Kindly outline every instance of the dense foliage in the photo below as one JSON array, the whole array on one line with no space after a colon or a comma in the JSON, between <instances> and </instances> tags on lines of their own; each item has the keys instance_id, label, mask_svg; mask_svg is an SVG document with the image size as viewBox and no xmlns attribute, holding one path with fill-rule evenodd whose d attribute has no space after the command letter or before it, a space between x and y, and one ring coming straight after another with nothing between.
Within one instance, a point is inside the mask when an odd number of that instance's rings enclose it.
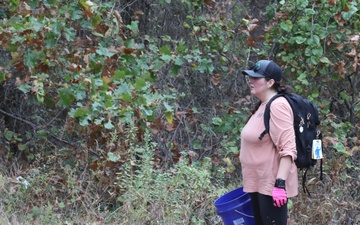
<instances>
[{"instance_id":1,"label":"dense foliage","mask_svg":"<svg viewBox=\"0 0 360 225\"><path fill-rule=\"evenodd\" d=\"M319 106L325 155L323 181L318 180L317 166L307 184L314 194L311 199L302 194L291 202L293 224L334 224L359 222L358 208L360 179L359 175L360 83L360 5L359 1L333 0L310 1L304 0L280 1L276 4L257 2L257 9L246 11L252 7L248 1L174 0L93 1L35 0L5 0L0 5L0 42L1 46L0 77L1 86L0 123L0 159L2 174L0 178L0 209L5 222L31 221L43 224L82 223L95 220L99 223L158 224L216 224L220 222L212 203L219 195L241 184L240 168L238 157L240 132L256 100L249 96L246 83L239 70L262 58L271 58L283 67L288 82L296 92L309 98Z\"/></svg>"}]
</instances>

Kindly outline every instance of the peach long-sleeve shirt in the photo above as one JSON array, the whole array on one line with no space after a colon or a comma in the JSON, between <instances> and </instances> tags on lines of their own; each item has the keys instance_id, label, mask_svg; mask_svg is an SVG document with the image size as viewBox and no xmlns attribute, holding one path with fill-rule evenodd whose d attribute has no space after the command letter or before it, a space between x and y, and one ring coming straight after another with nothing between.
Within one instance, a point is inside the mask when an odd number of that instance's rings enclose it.
<instances>
[{"instance_id":1,"label":"peach long-sleeve shirt","mask_svg":"<svg viewBox=\"0 0 360 225\"><path fill-rule=\"evenodd\" d=\"M286 156L292 156L292 163L286 182L286 191L288 197L295 197L298 193L298 179L297 168L294 162L297 153L296 148L295 135L293 125L293 113L289 104L285 98L279 97L273 101L270 107L270 135L266 134L260 141L259 135L265 130L264 119L264 113L267 102L262 103L258 109L251 117L242 130L241 135L240 160L242 168L243 181L244 191L249 193L254 192L258 192L262 194L271 196L279 166L280 158Z\"/></svg>"}]
</instances>

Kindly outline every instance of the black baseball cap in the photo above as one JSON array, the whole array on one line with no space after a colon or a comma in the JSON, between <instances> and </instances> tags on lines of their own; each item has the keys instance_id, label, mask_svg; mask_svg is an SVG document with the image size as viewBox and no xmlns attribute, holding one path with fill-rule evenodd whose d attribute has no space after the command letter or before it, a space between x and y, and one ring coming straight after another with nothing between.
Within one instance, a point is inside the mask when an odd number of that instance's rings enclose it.
<instances>
[{"instance_id":1,"label":"black baseball cap","mask_svg":"<svg viewBox=\"0 0 360 225\"><path fill-rule=\"evenodd\" d=\"M268 78L273 79L276 81L281 81L282 77L282 70L279 65L274 62L270 60L260 60L252 66L251 66L249 70L243 70L242 73L244 75L248 75L252 77L261 78Z\"/></svg>"}]
</instances>

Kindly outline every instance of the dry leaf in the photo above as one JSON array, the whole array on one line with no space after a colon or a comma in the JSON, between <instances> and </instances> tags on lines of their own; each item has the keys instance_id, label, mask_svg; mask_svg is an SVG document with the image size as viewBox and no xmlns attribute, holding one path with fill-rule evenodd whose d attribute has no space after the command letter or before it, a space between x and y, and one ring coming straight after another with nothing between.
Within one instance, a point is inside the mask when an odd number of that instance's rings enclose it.
<instances>
[{"instance_id":1,"label":"dry leaf","mask_svg":"<svg viewBox=\"0 0 360 225\"><path fill-rule=\"evenodd\" d=\"M114 10L114 13L116 18L119 23L120 29L123 24L123 21L121 16L119 12L116 10Z\"/></svg>"},{"instance_id":2,"label":"dry leaf","mask_svg":"<svg viewBox=\"0 0 360 225\"><path fill-rule=\"evenodd\" d=\"M86 65L89 65L89 61L90 63L89 59L89 55L87 54L85 54L83 58L84 61Z\"/></svg>"},{"instance_id":3,"label":"dry leaf","mask_svg":"<svg viewBox=\"0 0 360 225\"><path fill-rule=\"evenodd\" d=\"M22 84L23 83L19 77L16 77L15 85L18 86Z\"/></svg>"},{"instance_id":4,"label":"dry leaf","mask_svg":"<svg viewBox=\"0 0 360 225\"><path fill-rule=\"evenodd\" d=\"M250 33L254 31L254 29L255 31L258 25L256 24L249 24L248 29Z\"/></svg>"},{"instance_id":5,"label":"dry leaf","mask_svg":"<svg viewBox=\"0 0 360 225\"><path fill-rule=\"evenodd\" d=\"M336 5L337 1L338 0L328 0L328 4L334 6Z\"/></svg>"},{"instance_id":6,"label":"dry leaf","mask_svg":"<svg viewBox=\"0 0 360 225\"><path fill-rule=\"evenodd\" d=\"M218 74L214 74L216 75L212 76L211 80L213 84L213 85L217 86L220 82L220 75Z\"/></svg>"},{"instance_id":7,"label":"dry leaf","mask_svg":"<svg viewBox=\"0 0 360 225\"><path fill-rule=\"evenodd\" d=\"M248 47L254 47L256 42L254 38L252 37L248 37L246 41Z\"/></svg>"}]
</instances>

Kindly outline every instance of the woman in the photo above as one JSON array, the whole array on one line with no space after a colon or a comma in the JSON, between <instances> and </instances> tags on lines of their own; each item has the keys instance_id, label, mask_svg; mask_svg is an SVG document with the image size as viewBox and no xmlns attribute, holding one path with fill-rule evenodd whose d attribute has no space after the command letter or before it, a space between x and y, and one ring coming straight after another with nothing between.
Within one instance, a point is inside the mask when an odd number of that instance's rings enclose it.
<instances>
[{"instance_id":1,"label":"woman","mask_svg":"<svg viewBox=\"0 0 360 225\"><path fill-rule=\"evenodd\" d=\"M266 225L270 224L283 225L287 225L287 198L293 197L298 194L298 185L297 168L294 162L297 153L296 148L295 135L293 127L293 112L287 100L283 97L279 97L272 102L270 109L270 132L260 140L259 136L265 128L263 116L266 104L273 96L279 93L287 91L285 87L280 85L282 77L282 71L280 67L272 61L266 60L261 60L248 70L241 71L247 78L251 94L260 100L257 108L256 108L241 132L241 140L240 159L242 170L244 191L250 193L254 217L256 225Z\"/></svg>"}]
</instances>

